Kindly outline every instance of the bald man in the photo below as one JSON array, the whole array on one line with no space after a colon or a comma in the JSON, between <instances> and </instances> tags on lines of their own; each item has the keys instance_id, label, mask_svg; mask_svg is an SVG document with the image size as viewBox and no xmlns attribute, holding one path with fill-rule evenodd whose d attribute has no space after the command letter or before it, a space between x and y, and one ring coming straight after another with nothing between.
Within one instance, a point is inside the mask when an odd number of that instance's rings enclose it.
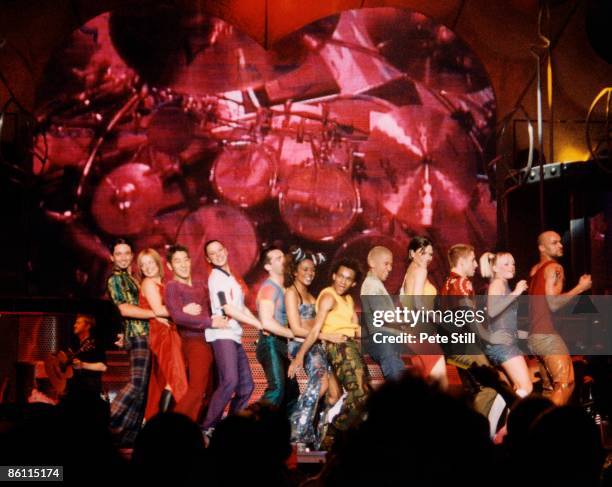
<instances>
[{"instance_id":1,"label":"bald man","mask_svg":"<svg viewBox=\"0 0 612 487\"><path fill-rule=\"evenodd\" d=\"M564 279L564 269L556 260L563 256L563 247L560 235L553 231L546 231L539 235L537 242L541 260L531 269L529 290L530 300L529 312L530 322L530 334L528 340L530 349L538 360L544 388L544 395L549 397L556 405L562 405L568 403L574 388L574 373L572 361L567 348L564 342L555 329L552 313L562 308L573 298L591 288L592 283L590 274L581 276L577 285L568 292L563 293Z\"/></svg>"},{"instance_id":2,"label":"bald man","mask_svg":"<svg viewBox=\"0 0 612 487\"><path fill-rule=\"evenodd\" d=\"M383 338L386 335L398 335L398 331L381 327L375 327L372 320L374 310L394 310L395 306L384 284L392 269L393 263L393 254L388 248L381 246L375 246L369 251L367 259L369 271L363 283L360 291L363 315L365 319L368 335L368 350L370 355L380 366L385 379L396 379L401 376L405 368L401 355L401 345L393 343L374 343L373 339L374 333Z\"/></svg>"}]
</instances>

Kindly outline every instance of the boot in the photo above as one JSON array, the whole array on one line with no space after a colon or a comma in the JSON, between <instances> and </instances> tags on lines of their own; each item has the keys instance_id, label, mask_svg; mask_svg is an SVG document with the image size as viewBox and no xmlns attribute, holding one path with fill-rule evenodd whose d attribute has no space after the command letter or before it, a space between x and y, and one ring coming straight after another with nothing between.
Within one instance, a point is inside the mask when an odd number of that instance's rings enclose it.
<instances>
[{"instance_id":1,"label":"boot","mask_svg":"<svg viewBox=\"0 0 612 487\"><path fill-rule=\"evenodd\" d=\"M168 389L164 389L164 390L160 399L159 406L159 411L162 413L169 411L173 402L173 398L172 391Z\"/></svg>"}]
</instances>

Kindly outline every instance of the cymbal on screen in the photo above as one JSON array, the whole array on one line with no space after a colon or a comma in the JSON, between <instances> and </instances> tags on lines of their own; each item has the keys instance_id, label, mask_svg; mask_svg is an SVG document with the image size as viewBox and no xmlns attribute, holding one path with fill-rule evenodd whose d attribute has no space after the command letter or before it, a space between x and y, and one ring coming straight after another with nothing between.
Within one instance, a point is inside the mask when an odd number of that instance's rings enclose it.
<instances>
[{"instance_id":1,"label":"cymbal on screen","mask_svg":"<svg viewBox=\"0 0 612 487\"><path fill-rule=\"evenodd\" d=\"M475 157L467 135L461 126L447 114L438 110L422 106L408 106L374 117L370 139L363 145L364 163L361 169L362 205L369 213L383 209L409 228L417 229L433 225L441 216L460 212L466 209L476 173Z\"/></svg>"},{"instance_id":2,"label":"cymbal on screen","mask_svg":"<svg viewBox=\"0 0 612 487\"><path fill-rule=\"evenodd\" d=\"M152 173L149 166L139 163L129 163L118 167L104 177L95 190L92 203L92 214L99 227L105 232L112 235L135 235L142 231L150 224L151 220L159 209L162 201L162 182L159 176Z\"/></svg>"},{"instance_id":3,"label":"cymbal on screen","mask_svg":"<svg viewBox=\"0 0 612 487\"><path fill-rule=\"evenodd\" d=\"M401 11L394 9L369 9L361 13L369 35L376 45L381 55L385 57L389 63L404 72L412 79L426 84L433 89L457 92L469 92L478 91L490 85L486 70L467 45L445 26L436 23L429 18L417 12Z\"/></svg>"}]
</instances>

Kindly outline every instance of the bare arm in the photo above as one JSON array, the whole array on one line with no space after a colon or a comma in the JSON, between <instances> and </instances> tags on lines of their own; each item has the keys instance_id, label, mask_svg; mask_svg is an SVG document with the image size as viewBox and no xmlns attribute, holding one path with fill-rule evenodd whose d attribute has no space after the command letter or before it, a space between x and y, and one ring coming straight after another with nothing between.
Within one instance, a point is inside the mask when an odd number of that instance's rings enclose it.
<instances>
[{"instance_id":1,"label":"bare arm","mask_svg":"<svg viewBox=\"0 0 612 487\"><path fill-rule=\"evenodd\" d=\"M408 293L408 271L405 272L404 278L402 283L401 292L400 294L404 294L407 295Z\"/></svg>"},{"instance_id":2,"label":"bare arm","mask_svg":"<svg viewBox=\"0 0 612 487\"><path fill-rule=\"evenodd\" d=\"M259 302L259 310L260 320L264 330L269 332L275 335L287 338L293 338L294 336L290 329L281 325L274 317L274 301L267 299L261 299Z\"/></svg>"},{"instance_id":3,"label":"bare arm","mask_svg":"<svg viewBox=\"0 0 612 487\"><path fill-rule=\"evenodd\" d=\"M106 372L107 367L104 363L100 362L96 362L92 363L88 362L83 362L75 360L73 365L80 369L99 372Z\"/></svg>"},{"instance_id":4,"label":"bare arm","mask_svg":"<svg viewBox=\"0 0 612 487\"><path fill-rule=\"evenodd\" d=\"M413 272L413 293L412 293L416 309L422 308L426 307L422 299L427 278L427 269L420 267L416 267Z\"/></svg>"},{"instance_id":5,"label":"bare arm","mask_svg":"<svg viewBox=\"0 0 612 487\"><path fill-rule=\"evenodd\" d=\"M545 291L549 308L554 312L562 308L569 303L571 299L591 288L591 275L585 275L581 276L578 284L568 292L562 293L564 278L563 266L556 264L547 266L544 273L545 283Z\"/></svg>"},{"instance_id":6,"label":"bare arm","mask_svg":"<svg viewBox=\"0 0 612 487\"><path fill-rule=\"evenodd\" d=\"M342 343L346 341L348 337L347 336L340 333L334 333L324 332L320 331L319 334L318 338L322 341L328 341L334 343Z\"/></svg>"},{"instance_id":7,"label":"bare arm","mask_svg":"<svg viewBox=\"0 0 612 487\"><path fill-rule=\"evenodd\" d=\"M240 310L240 309L233 305L228 303L221 307L226 314L226 315L237 320L238 321L252 326L259 330L263 329L261 322L251 313L249 309L245 307L244 310Z\"/></svg>"},{"instance_id":8,"label":"bare arm","mask_svg":"<svg viewBox=\"0 0 612 487\"><path fill-rule=\"evenodd\" d=\"M361 338L361 325L360 325L358 316L356 311L355 311L352 318L352 324L356 325L356 337Z\"/></svg>"},{"instance_id":9,"label":"bare arm","mask_svg":"<svg viewBox=\"0 0 612 487\"><path fill-rule=\"evenodd\" d=\"M248 316L256 320L261 324L258 319L251 310L250 308L249 308L245 305L243 309L243 312Z\"/></svg>"},{"instance_id":10,"label":"bare arm","mask_svg":"<svg viewBox=\"0 0 612 487\"><path fill-rule=\"evenodd\" d=\"M117 306L122 317L127 318L148 320L147 319L155 318L155 314L153 310L148 310L132 304L126 303L122 303Z\"/></svg>"},{"instance_id":11,"label":"bare arm","mask_svg":"<svg viewBox=\"0 0 612 487\"><path fill-rule=\"evenodd\" d=\"M225 316L235 319L240 322L254 327L260 331L262 328L261 323L251 312L246 306L240 307L237 306L225 299L225 304L222 305L220 296L224 296L231 295L231 291L226 282L225 284L214 278L212 273L208 281L210 301L211 303L212 313L219 315L222 311Z\"/></svg>"},{"instance_id":12,"label":"bare arm","mask_svg":"<svg viewBox=\"0 0 612 487\"><path fill-rule=\"evenodd\" d=\"M72 363L73 368L98 372L106 372L107 368L106 364L102 362L85 362L75 358Z\"/></svg>"},{"instance_id":13,"label":"bare arm","mask_svg":"<svg viewBox=\"0 0 612 487\"><path fill-rule=\"evenodd\" d=\"M122 317L127 318L147 320L155 317L154 311L150 310L144 309L136 305L127 303L124 294L122 290L121 279L114 275L109 278L107 282L107 290L110 297L117 306Z\"/></svg>"},{"instance_id":14,"label":"bare arm","mask_svg":"<svg viewBox=\"0 0 612 487\"><path fill-rule=\"evenodd\" d=\"M335 300L331 295L325 294L320 300L314 325L312 327L292 362L291 362L288 373L289 377L294 377L298 369L303 366L304 357L309 350L318 338L322 327L328 314L335 307Z\"/></svg>"},{"instance_id":15,"label":"bare arm","mask_svg":"<svg viewBox=\"0 0 612 487\"><path fill-rule=\"evenodd\" d=\"M299 314L299 303L297 294L295 290L290 288L285 292L285 305L290 329L296 337L306 337L310 330L303 326L301 318Z\"/></svg>"},{"instance_id":16,"label":"bare arm","mask_svg":"<svg viewBox=\"0 0 612 487\"><path fill-rule=\"evenodd\" d=\"M490 318L494 318L500 314L527 289L527 283L523 280L518 282L514 290L510 293L506 295L506 290L503 282L499 279L494 279L489 286L487 300L487 311Z\"/></svg>"},{"instance_id":17,"label":"bare arm","mask_svg":"<svg viewBox=\"0 0 612 487\"><path fill-rule=\"evenodd\" d=\"M153 280L148 278L144 278L141 289L156 317L170 317L169 313L166 307L164 306L159 288Z\"/></svg>"}]
</instances>

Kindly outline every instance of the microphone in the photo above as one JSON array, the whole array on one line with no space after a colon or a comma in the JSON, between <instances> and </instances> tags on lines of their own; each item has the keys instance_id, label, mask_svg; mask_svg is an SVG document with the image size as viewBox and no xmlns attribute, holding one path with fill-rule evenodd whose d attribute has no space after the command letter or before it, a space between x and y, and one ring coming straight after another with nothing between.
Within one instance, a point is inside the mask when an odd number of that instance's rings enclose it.
<instances>
[{"instance_id":1,"label":"microphone","mask_svg":"<svg viewBox=\"0 0 612 487\"><path fill-rule=\"evenodd\" d=\"M226 292L220 291L218 292L217 293L217 297L218 297L221 308L222 314L223 316L227 316L224 310L223 311L223 306L227 304L227 301L225 293Z\"/></svg>"}]
</instances>

